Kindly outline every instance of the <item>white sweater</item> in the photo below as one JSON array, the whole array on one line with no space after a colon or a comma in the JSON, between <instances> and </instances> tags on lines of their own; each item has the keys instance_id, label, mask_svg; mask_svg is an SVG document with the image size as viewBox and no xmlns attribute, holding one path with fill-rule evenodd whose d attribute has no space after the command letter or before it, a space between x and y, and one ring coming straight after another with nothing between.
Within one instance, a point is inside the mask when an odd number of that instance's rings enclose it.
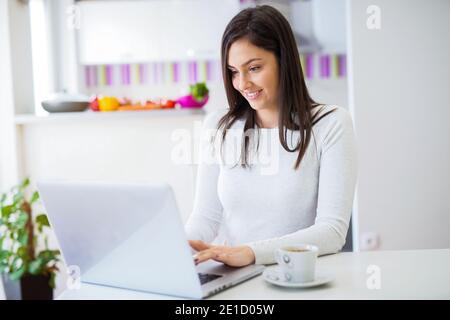
<instances>
[{"instance_id":1,"label":"white sweater","mask_svg":"<svg viewBox=\"0 0 450 320\"><path fill-rule=\"evenodd\" d=\"M327 105L322 109L321 114L333 109L337 110L323 118L313 127L313 134L306 152L298 170L293 169L299 152L288 152L281 145L278 135L278 128L270 129L260 129L259 151L251 153L251 168L242 168L239 164L235 166L241 155L241 146L244 121L240 120L233 125L227 135L222 155L218 150L220 139L216 139L215 147L208 141L208 137L217 133L218 138L222 133L216 131L218 121L226 111L212 113L204 120L203 129L204 134L201 149L193 211L188 220L185 227L189 239L196 239L229 245L249 245L254 252L257 264L270 264L275 262L274 253L278 247L289 244L313 244L319 247L319 255L337 253L344 245L350 219L357 175L356 158L356 144L351 116L348 111L340 107ZM288 143L292 148L299 137L299 132L288 131ZM257 141L256 133L253 142Z\"/></svg>"}]
</instances>

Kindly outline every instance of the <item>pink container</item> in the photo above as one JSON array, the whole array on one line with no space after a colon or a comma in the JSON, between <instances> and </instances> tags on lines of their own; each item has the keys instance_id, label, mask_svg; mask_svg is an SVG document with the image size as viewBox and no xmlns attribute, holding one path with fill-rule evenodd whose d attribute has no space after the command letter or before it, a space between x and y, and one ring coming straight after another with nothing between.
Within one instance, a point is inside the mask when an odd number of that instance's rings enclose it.
<instances>
[{"instance_id":1,"label":"pink container","mask_svg":"<svg viewBox=\"0 0 450 320\"><path fill-rule=\"evenodd\" d=\"M200 108L204 106L207 102L209 98L209 95L205 96L202 101L198 101L193 98L192 95L186 95L177 99L177 103L178 103L184 108Z\"/></svg>"}]
</instances>

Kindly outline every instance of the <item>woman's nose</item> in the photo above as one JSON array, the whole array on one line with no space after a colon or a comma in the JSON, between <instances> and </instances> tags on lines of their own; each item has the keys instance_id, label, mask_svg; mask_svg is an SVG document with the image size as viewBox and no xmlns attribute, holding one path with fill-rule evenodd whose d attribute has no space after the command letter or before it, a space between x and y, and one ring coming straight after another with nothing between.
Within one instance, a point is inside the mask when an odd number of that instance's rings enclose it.
<instances>
[{"instance_id":1,"label":"woman's nose","mask_svg":"<svg viewBox=\"0 0 450 320\"><path fill-rule=\"evenodd\" d=\"M249 82L248 78L244 75L240 75L239 78L238 88L240 91L244 91L245 89L249 87Z\"/></svg>"}]
</instances>

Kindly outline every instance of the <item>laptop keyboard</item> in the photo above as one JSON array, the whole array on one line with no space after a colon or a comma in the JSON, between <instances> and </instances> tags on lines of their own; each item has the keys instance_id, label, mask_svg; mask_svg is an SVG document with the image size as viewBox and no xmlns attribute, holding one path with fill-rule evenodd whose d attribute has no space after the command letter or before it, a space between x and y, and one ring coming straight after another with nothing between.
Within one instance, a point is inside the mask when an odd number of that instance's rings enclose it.
<instances>
[{"instance_id":1,"label":"laptop keyboard","mask_svg":"<svg viewBox=\"0 0 450 320\"><path fill-rule=\"evenodd\" d=\"M206 283L214 280L218 278L222 277L222 275L208 274L202 273L198 273L199 278L202 285Z\"/></svg>"}]
</instances>

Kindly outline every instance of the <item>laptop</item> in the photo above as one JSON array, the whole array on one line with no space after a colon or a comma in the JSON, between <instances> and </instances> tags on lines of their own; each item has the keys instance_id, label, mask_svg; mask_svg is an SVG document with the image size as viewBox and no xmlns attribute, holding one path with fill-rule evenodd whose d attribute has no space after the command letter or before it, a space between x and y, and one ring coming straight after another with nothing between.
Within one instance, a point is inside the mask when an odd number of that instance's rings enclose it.
<instances>
[{"instance_id":1,"label":"laptop","mask_svg":"<svg viewBox=\"0 0 450 320\"><path fill-rule=\"evenodd\" d=\"M231 267L215 261L207 261L196 266L193 260L193 252L188 243L183 224L171 187L166 184L120 184L100 182L50 181L38 181L37 187L52 228L58 240L64 262L79 271L80 282L188 298L199 299L210 296L262 273L265 266L253 265L239 268Z\"/></svg>"}]
</instances>

